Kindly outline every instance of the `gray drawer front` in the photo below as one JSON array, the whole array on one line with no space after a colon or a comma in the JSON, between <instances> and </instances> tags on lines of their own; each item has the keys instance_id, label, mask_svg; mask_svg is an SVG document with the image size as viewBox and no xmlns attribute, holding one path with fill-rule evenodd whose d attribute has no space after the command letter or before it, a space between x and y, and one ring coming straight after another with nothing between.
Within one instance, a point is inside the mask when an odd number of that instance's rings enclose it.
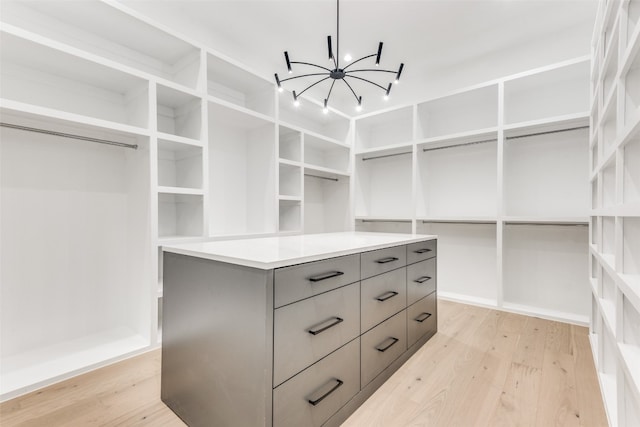
<instances>
[{"instance_id":1,"label":"gray drawer front","mask_svg":"<svg viewBox=\"0 0 640 427\"><path fill-rule=\"evenodd\" d=\"M398 312L406 308L406 268L402 268L361 281L361 330L363 333Z\"/></svg>"},{"instance_id":2,"label":"gray drawer front","mask_svg":"<svg viewBox=\"0 0 640 427\"><path fill-rule=\"evenodd\" d=\"M289 378L356 337L360 334L360 283L356 282L350 285L276 309L274 313L274 385L278 385Z\"/></svg>"},{"instance_id":3,"label":"gray drawer front","mask_svg":"<svg viewBox=\"0 0 640 427\"><path fill-rule=\"evenodd\" d=\"M365 334L361 338L361 387L364 387L404 352L407 348L406 313L406 309L399 313Z\"/></svg>"},{"instance_id":4,"label":"gray drawer front","mask_svg":"<svg viewBox=\"0 0 640 427\"><path fill-rule=\"evenodd\" d=\"M435 257L437 254L437 240L433 239L435 240L430 240L411 244L407 245L407 264L411 264L428 259Z\"/></svg>"},{"instance_id":5,"label":"gray drawer front","mask_svg":"<svg viewBox=\"0 0 640 427\"><path fill-rule=\"evenodd\" d=\"M273 392L273 427L306 426L320 426L332 415L351 399L360 389L359 374L360 340L356 339L276 388ZM325 395L327 396L313 406L308 400L316 401Z\"/></svg>"},{"instance_id":6,"label":"gray drawer front","mask_svg":"<svg viewBox=\"0 0 640 427\"><path fill-rule=\"evenodd\" d=\"M407 308L407 314L408 346L410 347L418 341L421 337L430 332L437 332L437 309L436 292L435 292ZM427 317L428 313L431 316Z\"/></svg>"},{"instance_id":7,"label":"gray drawer front","mask_svg":"<svg viewBox=\"0 0 640 427\"><path fill-rule=\"evenodd\" d=\"M430 259L413 264L407 266L407 305L410 305L436 290L437 285L436 266L436 258L432 258Z\"/></svg>"},{"instance_id":8,"label":"gray drawer front","mask_svg":"<svg viewBox=\"0 0 640 427\"><path fill-rule=\"evenodd\" d=\"M395 269L406 266L406 250L405 246L398 246L367 252L363 252L361 255L361 278L364 279ZM397 258L397 260L393 260L393 258Z\"/></svg>"},{"instance_id":9,"label":"gray drawer front","mask_svg":"<svg viewBox=\"0 0 640 427\"><path fill-rule=\"evenodd\" d=\"M276 269L274 275L274 307L278 307L316 295L339 287L360 280L360 254L352 255ZM322 278L335 273L336 277Z\"/></svg>"}]
</instances>

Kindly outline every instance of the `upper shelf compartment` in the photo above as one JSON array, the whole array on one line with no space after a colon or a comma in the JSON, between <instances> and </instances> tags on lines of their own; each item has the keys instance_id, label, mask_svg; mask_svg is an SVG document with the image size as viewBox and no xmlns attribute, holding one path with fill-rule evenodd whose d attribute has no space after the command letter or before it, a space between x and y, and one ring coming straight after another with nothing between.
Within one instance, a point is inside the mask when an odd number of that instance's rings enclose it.
<instances>
[{"instance_id":1,"label":"upper shelf compartment","mask_svg":"<svg viewBox=\"0 0 640 427\"><path fill-rule=\"evenodd\" d=\"M585 60L568 65L561 66L545 71L512 79L505 82L505 123L510 124L543 119L553 117L585 112L589 111L589 62Z\"/></svg>"},{"instance_id":2,"label":"upper shelf compartment","mask_svg":"<svg viewBox=\"0 0 640 427\"><path fill-rule=\"evenodd\" d=\"M418 139L430 138L495 127L498 123L498 84L491 85L466 91L418 104L417 118Z\"/></svg>"},{"instance_id":3,"label":"upper shelf compartment","mask_svg":"<svg viewBox=\"0 0 640 427\"><path fill-rule=\"evenodd\" d=\"M149 86L147 81L109 67L78 57L19 36L4 30L0 36L0 96L4 99L107 121L147 129L149 121Z\"/></svg>"},{"instance_id":4,"label":"upper shelf compartment","mask_svg":"<svg viewBox=\"0 0 640 427\"><path fill-rule=\"evenodd\" d=\"M322 107L307 99L300 98L300 106L294 106L292 100L293 98L290 92L285 91L279 94L279 117L282 122L305 131L305 133L315 133L325 138L331 139L338 143L345 144L349 133L350 121L347 117L333 111L323 114Z\"/></svg>"},{"instance_id":5,"label":"upper shelf compartment","mask_svg":"<svg viewBox=\"0 0 640 427\"><path fill-rule=\"evenodd\" d=\"M207 88L209 95L262 114L272 118L275 116L275 85L231 63L209 54L207 56Z\"/></svg>"},{"instance_id":6,"label":"upper shelf compartment","mask_svg":"<svg viewBox=\"0 0 640 427\"><path fill-rule=\"evenodd\" d=\"M4 22L17 25L29 31L82 50L187 87L195 89L199 87L200 65L200 49L121 10L121 6L100 1L88 0L79 2L73 1L52 2L44 1L31 2L17 1L3 1L2 12Z\"/></svg>"},{"instance_id":7,"label":"upper shelf compartment","mask_svg":"<svg viewBox=\"0 0 640 427\"><path fill-rule=\"evenodd\" d=\"M400 144L413 141L413 107L405 107L398 109L376 114L356 120L356 147L358 151Z\"/></svg>"}]
</instances>

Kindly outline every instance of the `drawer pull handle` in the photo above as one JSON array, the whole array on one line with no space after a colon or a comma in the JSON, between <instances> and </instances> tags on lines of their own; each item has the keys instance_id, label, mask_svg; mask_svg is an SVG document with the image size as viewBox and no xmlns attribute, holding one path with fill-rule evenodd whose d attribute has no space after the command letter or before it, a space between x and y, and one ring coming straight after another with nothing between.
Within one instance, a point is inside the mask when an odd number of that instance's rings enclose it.
<instances>
[{"instance_id":1,"label":"drawer pull handle","mask_svg":"<svg viewBox=\"0 0 640 427\"><path fill-rule=\"evenodd\" d=\"M416 279L415 278L414 282L421 284L431 279L431 277L427 276L423 276Z\"/></svg>"},{"instance_id":2,"label":"drawer pull handle","mask_svg":"<svg viewBox=\"0 0 640 427\"><path fill-rule=\"evenodd\" d=\"M389 341L390 339L391 341L389 344L382 348L376 347L376 351L377 350L381 352L384 352L390 348L399 341L399 339L394 337L389 337Z\"/></svg>"},{"instance_id":3,"label":"drawer pull handle","mask_svg":"<svg viewBox=\"0 0 640 427\"><path fill-rule=\"evenodd\" d=\"M336 384L328 391L318 398L314 400L310 398L308 401L311 405L315 406L335 391L341 386L345 383L342 380L338 379L334 379L331 381L336 381Z\"/></svg>"},{"instance_id":4,"label":"drawer pull handle","mask_svg":"<svg viewBox=\"0 0 640 427\"><path fill-rule=\"evenodd\" d=\"M424 312L414 319L414 320L420 323L424 322L427 319L433 314L425 312Z\"/></svg>"},{"instance_id":5,"label":"drawer pull handle","mask_svg":"<svg viewBox=\"0 0 640 427\"><path fill-rule=\"evenodd\" d=\"M399 260L399 258L395 257L388 257L382 259L376 260L376 263L383 264Z\"/></svg>"},{"instance_id":6,"label":"drawer pull handle","mask_svg":"<svg viewBox=\"0 0 640 427\"><path fill-rule=\"evenodd\" d=\"M399 294L397 293L399 292L392 291L388 291L375 298L378 301L383 302Z\"/></svg>"},{"instance_id":7,"label":"drawer pull handle","mask_svg":"<svg viewBox=\"0 0 640 427\"><path fill-rule=\"evenodd\" d=\"M338 271L334 271L326 273L325 273L315 276L310 277L308 280L312 282L317 282L335 277L339 276L344 275L344 272Z\"/></svg>"},{"instance_id":8,"label":"drawer pull handle","mask_svg":"<svg viewBox=\"0 0 640 427\"><path fill-rule=\"evenodd\" d=\"M331 328L331 327L335 326L344 321L345 320L339 317L333 317L333 318L323 322L315 326L308 330L309 334L315 335L319 334L324 331ZM334 321L328 324L327 325L326 323L330 320L331 320L334 319ZM323 325L325 324L325 326L318 329L313 329Z\"/></svg>"},{"instance_id":9,"label":"drawer pull handle","mask_svg":"<svg viewBox=\"0 0 640 427\"><path fill-rule=\"evenodd\" d=\"M419 254L425 253L433 251L432 250L428 248L424 248L416 250L413 252Z\"/></svg>"}]
</instances>

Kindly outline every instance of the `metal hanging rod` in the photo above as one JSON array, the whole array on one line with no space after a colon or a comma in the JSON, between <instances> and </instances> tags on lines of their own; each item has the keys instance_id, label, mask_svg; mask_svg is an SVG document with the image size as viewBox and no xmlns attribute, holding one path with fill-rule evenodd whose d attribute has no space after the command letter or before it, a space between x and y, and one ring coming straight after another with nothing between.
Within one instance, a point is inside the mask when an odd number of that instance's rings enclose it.
<instances>
[{"instance_id":1,"label":"metal hanging rod","mask_svg":"<svg viewBox=\"0 0 640 427\"><path fill-rule=\"evenodd\" d=\"M72 134L48 130L12 124L10 123L0 122L0 126L3 127L26 131L31 132L44 134L85 141L127 148L134 149L134 150L138 148L138 144L128 144L120 142Z\"/></svg>"},{"instance_id":2,"label":"metal hanging rod","mask_svg":"<svg viewBox=\"0 0 640 427\"><path fill-rule=\"evenodd\" d=\"M567 226L588 227L588 224L584 223L559 222L515 222L505 221L505 225L517 225L540 226Z\"/></svg>"},{"instance_id":3,"label":"metal hanging rod","mask_svg":"<svg viewBox=\"0 0 640 427\"><path fill-rule=\"evenodd\" d=\"M482 144L492 142L497 142L496 138L492 139L490 139L465 143L458 144L446 146L430 148L423 148L423 152L432 151L451 148L457 147L474 145L478 144Z\"/></svg>"},{"instance_id":4,"label":"metal hanging rod","mask_svg":"<svg viewBox=\"0 0 640 427\"><path fill-rule=\"evenodd\" d=\"M590 127L588 126L579 126L581 127L576 127L549 131L539 132L527 134L516 136L511 136L504 138L507 140L517 139L522 138L534 136L538 136L559 133L573 131L578 130L587 129Z\"/></svg>"},{"instance_id":5,"label":"metal hanging rod","mask_svg":"<svg viewBox=\"0 0 640 427\"><path fill-rule=\"evenodd\" d=\"M384 222L399 223L411 223L411 220L405 219L355 219L364 223L368 222L371 223L381 222L386 223Z\"/></svg>"},{"instance_id":6,"label":"metal hanging rod","mask_svg":"<svg viewBox=\"0 0 640 427\"><path fill-rule=\"evenodd\" d=\"M515 136L510 136L505 138L506 140L510 140L529 137L535 136L539 136L558 133L578 130L585 129L589 129L589 126L580 126L582 127L577 127L557 130L540 132L533 133ZM423 148L423 152L432 151L451 148L465 146L487 143L492 142L497 142L497 138L490 139L484 140L458 144L439 147L429 148Z\"/></svg>"},{"instance_id":7,"label":"metal hanging rod","mask_svg":"<svg viewBox=\"0 0 640 427\"><path fill-rule=\"evenodd\" d=\"M403 152L401 153L397 153L393 154L383 155L371 157L363 157L362 160L363 161L371 160L396 156L404 155L408 154L412 154L412 152Z\"/></svg>"},{"instance_id":8,"label":"metal hanging rod","mask_svg":"<svg viewBox=\"0 0 640 427\"><path fill-rule=\"evenodd\" d=\"M334 178L326 177L317 175L309 174L304 174L304 176L306 176L321 179L325 180L334 181L336 182L340 180L336 178Z\"/></svg>"},{"instance_id":9,"label":"metal hanging rod","mask_svg":"<svg viewBox=\"0 0 640 427\"><path fill-rule=\"evenodd\" d=\"M490 225L496 225L498 221L492 221L486 220L488 221L458 220L422 220L421 222L424 224L467 224Z\"/></svg>"}]
</instances>

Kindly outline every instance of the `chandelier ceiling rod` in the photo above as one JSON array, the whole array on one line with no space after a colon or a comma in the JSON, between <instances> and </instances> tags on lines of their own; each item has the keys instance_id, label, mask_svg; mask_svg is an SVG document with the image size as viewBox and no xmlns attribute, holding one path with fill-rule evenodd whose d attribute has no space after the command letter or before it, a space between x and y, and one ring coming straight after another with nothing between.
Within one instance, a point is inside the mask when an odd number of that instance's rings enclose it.
<instances>
[{"instance_id":1,"label":"chandelier ceiling rod","mask_svg":"<svg viewBox=\"0 0 640 427\"><path fill-rule=\"evenodd\" d=\"M340 48L339 19L339 0L336 0L337 9L336 28L336 55L333 54L333 47L331 35L327 36L327 43L329 59L335 67L333 70L321 65L306 62L296 61L291 61L287 51L284 52L285 61L289 75L293 72L292 64L304 65L319 68L326 72L311 73L295 76L284 79L280 79L276 72L275 78L279 91L283 91L282 84L287 81L306 77L319 76L325 76L311 84L298 93L292 90L294 105L299 106L299 96L309 89L330 78L334 79L324 101L323 113L328 113L328 102L332 92L334 85L337 80L342 80L356 99L357 103L356 110L360 111L362 107L362 96L358 96L354 89L346 79L349 78L366 82L379 88L385 92L384 99L388 99L392 86L392 82L385 87L368 79L354 75L352 73L373 72L377 72L392 73L396 74L394 83L398 84L404 65L402 62L397 70L388 70L376 68L366 68L347 71L348 68L357 63L364 60L375 57L375 67L379 66L382 52L383 43L379 42L378 48L376 53L364 56L347 64L344 68L340 68L340 61L339 52ZM349 61L352 59L345 57L345 61Z\"/></svg>"}]
</instances>

